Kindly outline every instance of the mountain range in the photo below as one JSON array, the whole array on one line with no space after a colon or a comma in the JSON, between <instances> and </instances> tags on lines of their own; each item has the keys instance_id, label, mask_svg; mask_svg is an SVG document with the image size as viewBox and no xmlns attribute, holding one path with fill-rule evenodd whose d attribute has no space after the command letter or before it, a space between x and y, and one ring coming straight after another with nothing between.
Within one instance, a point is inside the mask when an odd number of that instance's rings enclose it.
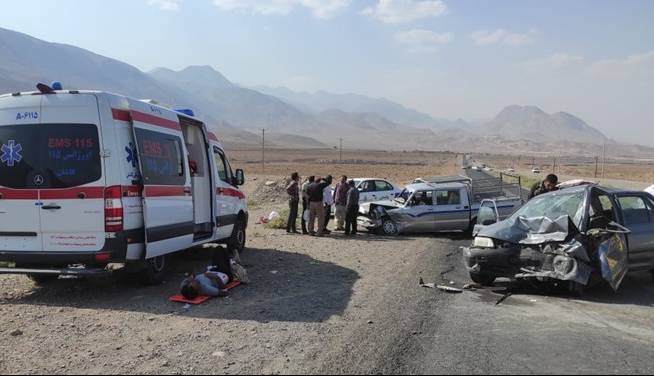
<instances>
[{"instance_id":1,"label":"mountain range","mask_svg":"<svg viewBox=\"0 0 654 376\"><path fill-rule=\"evenodd\" d=\"M162 68L144 72L128 64L73 46L47 42L16 32L0 28L0 92L32 91L38 82L62 81L67 89L91 89L115 92L137 98L150 99L175 108L191 108L220 134L225 143L236 146L252 146L261 144L261 128L267 129L266 139L269 146L301 148L321 148L335 146L341 137L348 148L408 150L437 150L526 153L543 152L573 154L594 154L607 142L617 154L641 153L645 150L654 154L654 149L618 144L574 115L563 112L548 114L534 106L509 106L488 122L471 124L460 119L452 121L434 117L383 98L373 98L355 94L336 94L320 91L315 93L295 92L288 89L259 86L248 88L234 83L210 66L192 66L178 71Z\"/></svg>"}]
</instances>

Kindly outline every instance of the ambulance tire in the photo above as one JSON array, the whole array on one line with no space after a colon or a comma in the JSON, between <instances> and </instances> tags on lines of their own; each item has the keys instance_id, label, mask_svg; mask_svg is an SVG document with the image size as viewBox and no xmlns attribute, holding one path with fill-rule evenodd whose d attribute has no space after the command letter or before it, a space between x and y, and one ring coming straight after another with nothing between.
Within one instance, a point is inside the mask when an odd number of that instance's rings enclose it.
<instances>
[{"instance_id":1,"label":"ambulance tire","mask_svg":"<svg viewBox=\"0 0 654 376\"><path fill-rule=\"evenodd\" d=\"M28 275L28 278L34 282L37 286L43 286L51 283L57 280L58 280L59 276L57 275Z\"/></svg>"},{"instance_id":2,"label":"ambulance tire","mask_svg":"<svg viewBox=\"0 0 654 376\"><path fill-rule=\"evenodd\" d=\"M144 268L141 273L140 276L141 283L145 285L158 285L164 282L169 273L170 265L170 256L166 255L161 256L157 257L144 261Z\"/></svg>"},{"instance_id":3,"label":"ambulance tire","mask_svg":"<svg viewBox=\"0 0 654 376\"><path fill-rule=\"evenodd\" d=\"M236 249L240 255L245 250L245 246L247 238L246 227L244 220L240 217L235 224L234 229L232 235L227 244L230 249Z\"/></svg>"}]
</instances>

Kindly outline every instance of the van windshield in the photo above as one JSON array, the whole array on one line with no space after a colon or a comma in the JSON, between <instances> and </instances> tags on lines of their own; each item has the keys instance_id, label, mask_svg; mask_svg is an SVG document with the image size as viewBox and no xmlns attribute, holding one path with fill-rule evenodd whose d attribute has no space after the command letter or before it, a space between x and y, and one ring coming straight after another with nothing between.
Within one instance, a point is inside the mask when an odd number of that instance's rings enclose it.
<instances>
[{"instance_id":1,"label":"van windshield","mask_svg":"<svg viewBox=\"0 0 654 376\"><path fill-rule=\"evenodd\" d=\"M102 175L98 131L96 125L80 124L37 124L33 125L0 126L0 186L16 189L58 189L75 187L94 182L100 179Z\"/></svg>"}]
</instances>

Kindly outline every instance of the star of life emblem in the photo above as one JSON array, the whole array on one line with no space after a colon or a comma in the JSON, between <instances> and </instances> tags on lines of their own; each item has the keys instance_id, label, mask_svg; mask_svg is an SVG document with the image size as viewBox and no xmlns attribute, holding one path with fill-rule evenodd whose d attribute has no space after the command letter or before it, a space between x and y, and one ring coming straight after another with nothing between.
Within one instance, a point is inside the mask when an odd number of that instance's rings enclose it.
<instances>
[{"instance_id":1,"label":"star of life emblem","mask_svg":"<svg viewBox=\"0 0 654 376\"><path fill-rule=\"evenodd\" d=\"M16 163L20 163L23 158L21 153L23 149L22 148L21 144L16 144L14 140L10 140L5 144L1 145L1 151L2 153L0 157L0 162L7 164L8 167L14 167Z\"/></svg>"}]
</instances>

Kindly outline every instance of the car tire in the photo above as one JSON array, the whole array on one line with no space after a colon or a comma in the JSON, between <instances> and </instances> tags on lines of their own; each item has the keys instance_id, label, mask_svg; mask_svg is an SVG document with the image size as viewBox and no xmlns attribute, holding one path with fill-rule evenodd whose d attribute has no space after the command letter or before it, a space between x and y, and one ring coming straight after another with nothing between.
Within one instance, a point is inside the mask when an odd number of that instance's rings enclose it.
<instances>
[{"instance_id":1,"label":"car tire","mask_svg":"<svg viewBox=\"0 0 654 376\"><path fill-rule=\"evenodd\" d=\"M50 284L59 279L59 275L28 275L28 278L34 282L37 286L42 286Z\"/></svg>"},{"instance_id":2,"label":"car tire","mask_svg":"<svg viewBox=\"0 0 654 376\"><path fill-rule=\"evenodd\" d=\"M247 238L247 234L245 222L241 218L235 223L232 235L228 241L227 244L230 249L236 249L241 255L245 249L246 242Z\"/></svg>"},{"instance_id":3,"label":"car tire","mask_svg":"<svg viewBox=\"0 0 654 376\"><path fill-rule=\"evenodd\" d=\"M398 236L400 231L398 225L393 221L389 219L384 219L382 225L381 230L384 235L389 236Z\"/></svg>"},{"instance_id":4,"label":"car tire","mask_svg":"<svg viewBox=\"0 0 654 376\"><path fill-rule=\"evenodd\" d=\"M144 268L141 273L140 276L141 283L149 286L154 285L158 285L164 282L169 273L170 267L170 256L166 255L162 255L145 261L144 264Z\"/></svg>"},{"instance_id":5,"label":"car tire","mask_svg":"<svg viewBox=\"0 0 654 376\"><path fill-rule=\"evenodd\" d=\"M496 279L496 277L492 275L483 273L470 273L470 277L472 281L482 286L488 287L492 287L493 286Z\"/></svg>"}]
</instances>

